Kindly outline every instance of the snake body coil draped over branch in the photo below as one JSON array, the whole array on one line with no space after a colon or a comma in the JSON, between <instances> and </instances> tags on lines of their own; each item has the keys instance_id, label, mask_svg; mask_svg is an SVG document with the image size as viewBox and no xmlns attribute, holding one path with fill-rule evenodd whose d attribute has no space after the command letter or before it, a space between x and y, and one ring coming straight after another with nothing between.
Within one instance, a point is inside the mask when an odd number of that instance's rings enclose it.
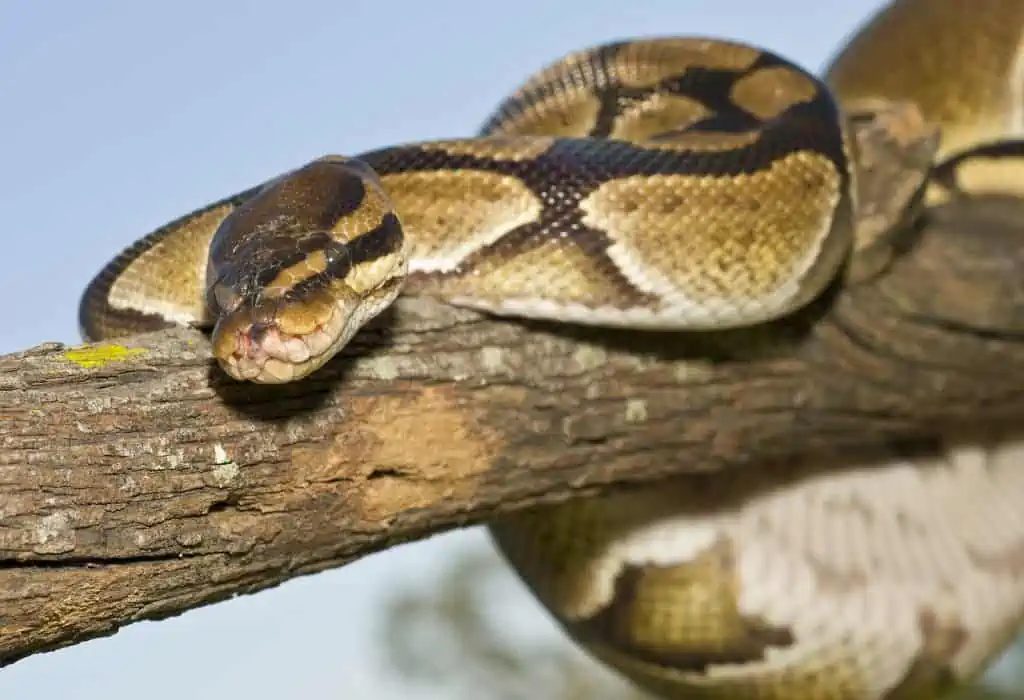
<instances>
[{"instance_id":1,"label":"snake body coil draped over branch","mask_svg":"<svg viewBox=\"0 0 1024 700\"><path fill-rule=\"evenodd\" d=\"M762 324L803 309L834 283L856 284L885 272L898 240L932 202L1012 183L1014 140L1024 129L1024 3L1019 0L895 0L850 39L822 80L771 51L721 39L670 37L618 41L573 53L533 75L503 102L478 136L387 147L353 157L327 156L180 218L134 243L100 272L83 295L80 320L87 339L104 339L180 323L212 328L215 356L235 379L269 383L295 381L318 369L400 294L426 295L493 314L690 337ZM668 697L870 700L908 697L975 675L1009 642L1024 613L1024 472L958 448L942 464L893 459L876 465L812 462L741 474L708 476L515 514L491 525L496 542L535 594L580 644L637 682Z\"/></svg>"}]
</instances>

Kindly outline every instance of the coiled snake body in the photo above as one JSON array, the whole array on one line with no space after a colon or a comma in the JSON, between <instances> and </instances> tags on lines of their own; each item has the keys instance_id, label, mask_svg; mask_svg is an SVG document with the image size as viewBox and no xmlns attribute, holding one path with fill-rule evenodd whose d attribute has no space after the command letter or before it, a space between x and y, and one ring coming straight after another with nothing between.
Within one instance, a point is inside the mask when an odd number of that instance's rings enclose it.
<instances>
[{"instance_id":1,"label":"coiled snake body","mask_svg":"<svg viewBox=\"0 0 1024 700\"><path fill-rule=\"evenodd\" d=\"M97 340L181 323L213 328L214 352L224 370L237 379L271 383L297 380L321 366L400 293L426 295L498 315L630 328L707 332L762 323L802 308L841 275L850 283L884 272L893 237L918 214L920 201L971 185L999 187L984 167L954 168L944 190L927 177L934 158L958 164L957 153L1018 136L1024 128L1021 65L1024 3L1017 0L896 0L849 42L824 83L776 54L732 41L667 38L617 42L574 53L531 77L500 106L479 137L389 147L351 158L328 156L174 221L137 242L105 267L86 290L81 307L83 334ZM1024 523L1016 513L1024 499L1024 474L959 450L945 463L793 464L754 475L701 478L518 514L491 525L496 542L542 602L585 648L647 688L677 697L869 699L906 697L976 673L1009 641L1024 611ZM942 129L938 147L930 125Z\"/></svg>"}]
</instances>

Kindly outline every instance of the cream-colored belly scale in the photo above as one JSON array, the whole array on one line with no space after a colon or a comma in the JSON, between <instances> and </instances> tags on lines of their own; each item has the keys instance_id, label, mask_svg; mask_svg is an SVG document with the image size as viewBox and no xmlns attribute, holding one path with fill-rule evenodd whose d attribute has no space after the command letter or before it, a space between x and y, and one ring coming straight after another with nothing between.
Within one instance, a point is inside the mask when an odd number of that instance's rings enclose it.
<instances>
[{"instance_id":1,"label":"cream-colored belly scale","mask_svg":"<svg viewBox=\"0 0 1024 700\"><path fill-rule=\"evenodd\" d=\"M491 525L496 540L536 594L594 654L669 697L760 698L886 698L973 676L1013 638L1024 610L1024 471L1018 467L1024 453L1012 446L988 453L971 442L948 447L943 456L850 460L839 456L766 467L757 473L691 477L622 495L549 508Z\"/></svg>"}]
</instances>

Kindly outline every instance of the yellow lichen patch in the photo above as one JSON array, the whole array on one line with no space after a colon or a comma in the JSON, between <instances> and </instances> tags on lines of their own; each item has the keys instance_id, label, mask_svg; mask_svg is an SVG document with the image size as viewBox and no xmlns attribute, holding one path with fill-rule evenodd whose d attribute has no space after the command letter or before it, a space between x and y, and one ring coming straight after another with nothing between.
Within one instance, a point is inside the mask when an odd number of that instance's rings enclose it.
<instances>
[{"instance_id":1,"label":"yellow lichen patch","mask_svg":"<svg viewBox=\"0 0 1024 700\"><path fill-rule=\"evenodd\" d=\"M66 351L63 355L65 359L87 369L101 367L111 362L124 361L131 357L147 353L146 349L138 348L128 348L122 345L110 344L112 345L88 346L83 346Z\"/></svg>"}]
</instances>

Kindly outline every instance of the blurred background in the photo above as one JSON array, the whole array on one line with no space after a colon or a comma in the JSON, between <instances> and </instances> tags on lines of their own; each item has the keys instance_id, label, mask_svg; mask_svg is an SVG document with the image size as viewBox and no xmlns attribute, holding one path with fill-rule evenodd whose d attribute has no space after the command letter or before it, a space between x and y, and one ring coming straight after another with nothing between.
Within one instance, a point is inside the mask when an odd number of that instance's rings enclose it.
<instances>
[{"instance_id":1,"label":"blurred background","mask_svg":"<svg viewBox=\"0 0 1024 700\"><path fill-rule=\"evenodd\" d=\"M881 4L876 0L826 4L808 0L615 0L517 0L511 3L290 0L143 3L126 0L0 0L0 204L3 314L0 352L11 352L45 341L77 342L76 299L92 274L119 248L173 217L328 152L351 154L404 141L473 134L498 101L533 70L571 50L615 38L667 33L713 35L746 40L778 51L811 69L821 68L851 30ZM495 556L483 531L475 528L396 548L346 567L156 623L138 623L106 638L28 659L0 672L0 698L11 700L146 699L397 698L422 700L466 698L640 698L639 694L573 649ZM995 688L1024 690L1024 671L1011 655L990 674Z\"/></svg>"}]
</instances>

